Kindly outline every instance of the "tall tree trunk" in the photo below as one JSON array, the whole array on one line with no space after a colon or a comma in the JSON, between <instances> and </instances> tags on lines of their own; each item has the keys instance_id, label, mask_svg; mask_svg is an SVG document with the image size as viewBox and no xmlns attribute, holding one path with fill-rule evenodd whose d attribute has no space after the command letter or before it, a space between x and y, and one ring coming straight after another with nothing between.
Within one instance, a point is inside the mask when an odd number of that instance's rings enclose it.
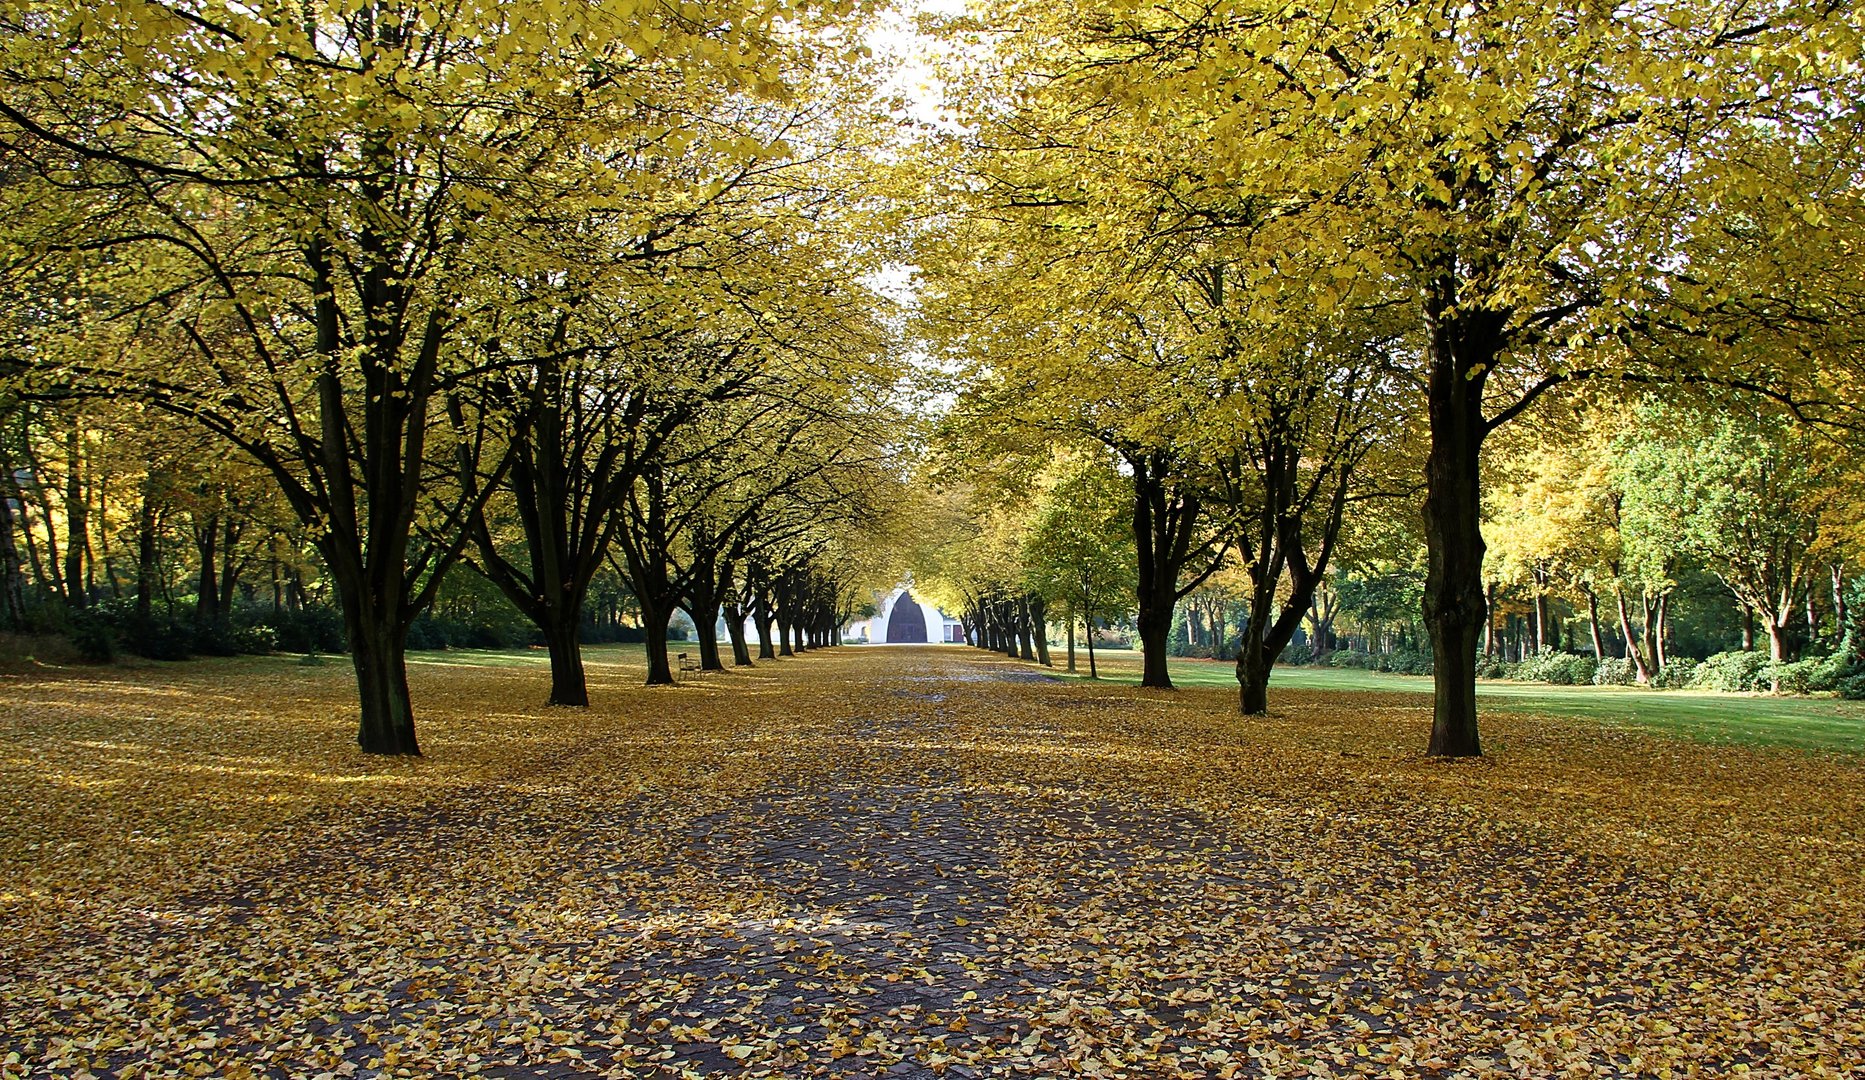
<instances>
[{"instance_id":1,"label":"tall tree trunk","mask_svg":"<svg viewBox=\"0 0 1865 1080\"><path fill-rule=\"evenodd\" d=\"M694 622L701 669L708 671L724 670L718 638L719 604L715 599L702 603L695 603L688 611Z\"/></svg>"},{"instance_id":2,"label":"tall tree trunk","mask_svg":"<svg viewBox=\"0 0 1865 1080\"><path fill-rule=\"evenodd\" d=\"M152 469L144 482L137 520L137 579L135 603L135 614L138 619L145 622L152 618L153 599L157 588L156 574L158 557L157 538L158 509L156 502L157 477Z\"/></svg>"},{"instance_id":3,"label":"tall tree trunk","mask_svg":"<svg viewBox=\"0 0 1865 1080\"><path fill-rule=\"evenodd\" d=\"M1020 659L1028 662L1037 658L1034 649L1035 629L1033 623L1033 619L1027 599L1019 599L1015 604L1015 614L1018 630Z\"/></svg>"},{"instance_id":4,"label":"tall tree trunk","mask_svg":"<svg viewBox=\"0 0 1865 1080\"><path fill-rule=\"evenodd\" d=\"M4 457L0 457L0 497L0 624L12 628L23 628L25 616L25 591L24 568L15 536L15 500L12 493L11 468Z\"/></svg>"},{"instance_id":5,"label":"tall tree trunk","mask_svg":"<svg viewBox=\"0 0 1865 1080\"><path fill-rule=\"evenodd\" d=\"M1621 631L1625 639L1627 656L1634 664L1637 682L1644 684L1650 681L1650 669L1636 641L1622 585L1615 584L1615 593Z\"/></svg>"},{"instance_id":6,"label":"tall tree trunk","mask_svg":"<svg viewBox=\"0 0 1865 1080\"><path fill-rule=\"evenodd\" d=\"M644 597L638 596L646 647L647 669L646 685L673 685L676 681L670 662L668 647L668 633L672 615L672 607L664 608Z\"/></svg>"},{"instance_id":7,"label":"tall tree trunk","mask_svg":"<svg viewBox=\"0 0 1865 1080\"><path fill-rule=\"evenodd\" d=\"M1071 610L1067 619L1066 643L1067 649L1067 672L1075 673L1077 669L1076 656L1076 617Z\"/></svg>"},{"instance_id":8,"label":"tall tree trunk","mask_svg":"<svg viewBox=\"0 0 1865 1080\"><path fill-rule=\"evenodd\" d=\"M398 596L383 604L352 566L332 568L358 688L361 711L357 743L365 753L392 755L416 755L420 754L407 684L405 659L407 624L397 616L400 605Z\"/></svg>"},{"instance_id":9,"label":"tall tree trunk","mask_svg":"<svg viewBox=\"0 0 1865 1080\"><path fill-rule=\"evenodd\" d=\"M733 655L733 667L754 667L747 643L744 625L745 614L742 608L730 602L722 606L729 640Z\"/></svg>"},{"instance_id":10,"label":"tall tree trunk","mask_svg":"<svg viewBox=\"0 0 1865 1080\"><path fill-rule=\"evenodd\" d=\"M1025 606L1029 613L1037 662L1046 667L1053 667L1048 645L1047 634L1046 604L1041 597L1031 597Z\"/></svg>"},{"instance_id":11,"label":"tall tree trunk","mask_svg":"<svg viewBox=\"0 0 1865 1080\"><path fill-rule=\"evenodd\" d=\"M1642 597L1643 615L1643 633L1641 645L1641 651L1649 661L1649 674L1655 678L1662 670L1662 656L1659 644L1658 621L1658 610L1653 604L1649 592Z\"/></svg>"},{"instance_id":12,"label":"tall tree trunk","mask_svg":"<svg viewBox=\"0 0 1865 1080\"><path fill-rule=\"evenodd\" d=\"M1584 590L1588 604L1589 627L1592 645L1596 659L1603 660L1606 656L1603 642L1601 626L1599 616L1597 594L1589 587Z\"/></svg>"},{"instance_id":13,"label":"tall tree trunk","mask_svg":"<svg viewBox=\"0 0 1865 1080\"><path fill-rule=\"evenodd\" d=\"M1239 705L1242 714L1254 716L1267 714L1267 689L1272 661L1266 642L1267 617L1254 613L1243 622L1240 644L1236 661L1236 676L1239 682Z\"/></svg>"},{"instance_id":14,"label":"tall tree trunk","mask_svg":"<svg viewBox=\"0 0 1865 1080\"><path fill-rule=\"evenodd\" d=\"M386 631L381 639L367 636L351 640L351 659L358 683L361 711L358 745L366 753L390 755L420 755L420 748L415 735L405 665L405 635Z\"/></svg>"},{"instance_id":15,"label":"tall tree trunk","mask_svg":"<svg viewBox=\"0 0 1865 1080\"><path fill-rule=\"evenodd\" d=\"M1669 613L1669 604L1670 594L1667 592L1659 595L1656 611L1656 632L1651 646L1655 669L1660 673L1668 666L1668 642L1670 626Z\"/></svg>"},{"instance_id":16,"label":"tall tree trunk","mask_svg":"<svg viewBox=\"0 0 1865 1080\"><path fill-rule=\"evenodd\" d=\"M1488 427L1481 407L1486 378L1501 345L1495 334L1503 320L1496 312L1477 311L1453 314L1457 301L1448 278L1433 284L1433 301L1426 308L1431 351L1427 395L1430 430L1424 511L1428 564L1422 609L1434 656L1434 713L1428 754L1437 758L1480 755L1474 666L1486 619L1482 567L1486 548L1481 531L1480 453Z\"/></svg>"},{"instance_id":17,"label":"tall tree trunk","mask_svg":"<svg viewBox=\"0 0 1865 1080\"><path fill-rule=\"evenodd\" d=\"M195 542L200 564L197 581L196 620L204 626L219 622L222 616L219 604L220 593L218 575L219 522L217 516L207 515L204 521L197 521L194 526Z\"/></svg>"},{"instance_id":18,"label":"tall tree trunk","mask_svg":"<svg viewBox=\"0 0 1865 1080\"><path fill-rule=\"evenodd\" d=\"M1845 594L1844 563L1836 561L1830 566L1831 578L1831 593L1833 602L1835 622L1835 632L1843 639L1849 625L1849 614L1848 601Z\"/></svg>"},{"instance_id":19,"label":"tall tree trunk","mask_svg":"<svg viewBox=\"0 0 1865 1080\"><path fill-rule=\"evenodd\" d=\"M1558 643L1550 636L1549 625L1551 616L1550 607L1550 599L1547 592L1548 576L1545 570L1538 567L1531 572L1535 590L1534 603L1534 616L1535 620L1534 639L1536 651L1551 650L1558 647Z\"/></svg>"},{"instance_id":20,"label":"tall tree trunk","mask_svg":"<svg viewBox=\"0 0 1865 1080\"><path fill-rule=\"evenodd\" d=\"M587 707L589 703L585 670L580 641L581 610L579 606L547 609L546 617L539 622L550 658L551 688L548 705L566 707Z\"/></svg>"},{"instance_id":21,"label":"tall tree trunk","mask_svg":"<svg viewBox=\"0 0 1865 1080\"><path fill-rule=\"evenodd\" d=\"M773 639L774 622L770 609L768 597L762 595L757 598L754 610L753 620L759 643L757 658L763 660L775 659L777 655Z\"/></svg>"},{"instance_id":22,"label":"tall tree trunk","mask_svg":"<svg viewBox=\"0 0 1865 1080\"><path fill-rule=\"evenodd\" d=\"M1770 669L1770 693L1780 694L1779 668L1786 658L1786 624L1789 612L1784 610L1770 616L1766 623L1769 640L1771 664Z\"/></svg>"},{"instance_id":23,"label":"tall tree trunk","mask_svg":"<svg viewBox=\"0 0 1865 1080\"><path fill-rule=\"evenodd\" d=\"M67 468L64 503L67 522L67 537L65 563L66 602L74 610L83 609L86 605L84 556L89 547L88 530L88 505L83 478L82 436L75 418L66 443Z\"/></svg>"},{"instance_id":24,"label":"tall tree trunk","mask_svg":"<svg viewBox=\"0 0 1865 1080\"><path fill-rule=\"evenodd\" d=\"M1493 656L1498 642L1498 635L1495 623L1495 601L1496 583L1492 581L1485 583L1485 605L1486 613L1485 620L1483 654L1487 656Z\"/></svg>"},{"instance_id":25,"label":"tall tree trunk","mask_svg":"<svg viewBox=\"0 0 1865 1080\"><path fill-rule=\"evenodd\" d=\"M231 616L238 583L249 563L236 560L236 548L244 529L229 515L223 519L222 534L220 542L221 562L219 577L219 616L224 619ZM247 589L247 597L250 604L252 590Z\"/></svg>"}]
</instances>

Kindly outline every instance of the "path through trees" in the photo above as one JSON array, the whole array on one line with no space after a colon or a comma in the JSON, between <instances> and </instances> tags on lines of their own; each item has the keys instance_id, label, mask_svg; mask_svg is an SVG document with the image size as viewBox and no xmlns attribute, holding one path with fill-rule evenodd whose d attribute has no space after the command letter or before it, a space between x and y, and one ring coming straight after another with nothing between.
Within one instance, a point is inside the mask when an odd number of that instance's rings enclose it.
<instances>
[{"instance_id":1,"label":"path through trees","mask_svg":"<svg viewBox=\"0 0 1865 1080\"><path fill-rule=\"evenodd\" d=\"M412 665L428 713L427 761L329 760L330 711L349 694L341 670L242 660L167 669L159 687L107 672L108 707L91 679L35 682L30 724L6 718L4 761L55 762L57 770L0 765L0 872L17 882L0 951L0 1044L38 1077L211 1063L217 1073L391 1068L529 1078L605 1068L646 1076L747 1066L793 1075L1250 1075L1303 1063L1351 1073L1502 1068L1538 1075L1644 1066L1809 1074L1865 1047L1865 976L1852 961L1865 934L1865 903L1834 876L1865 858L1865 765L1604 733L1590 722L1495 717L1491 750L1507 768L1444 768L1414 754L1431 714L1423 695L1287 693L1285 716L1237 720L1233 695L1217 688L1163 692L1059 680L1029 664L958 649L845 649L719 674L687 689L640 687L638 655L595 650L588 666L595 706L573 726L541 721L546 664L464 658ZM193 749L208 728L231 728L220 751ZM347 799L360 778L379 793L368 807ZM253 710L226 726L229 693Z\"/></svg>"}]
</instances>

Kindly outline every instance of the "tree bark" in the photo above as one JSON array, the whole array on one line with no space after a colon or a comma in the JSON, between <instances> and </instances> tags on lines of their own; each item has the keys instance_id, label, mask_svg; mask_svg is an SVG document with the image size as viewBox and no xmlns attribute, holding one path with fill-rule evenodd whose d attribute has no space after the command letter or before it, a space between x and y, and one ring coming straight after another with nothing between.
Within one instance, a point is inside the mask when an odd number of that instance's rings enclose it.
<instances>
[{"instance_id":1,"label":"tree bark","mask_svg":"<svg viewBox=\"0 0 1865 1080\"><path fill-rule=\"evenodd\" d=\"M1550 599L1546 590L1548 574L1537 566L1531 573L1535 591L1534 600L1534 645L1537 652L1558 648L1558 643L1552 640L1549 633L1550 611Z\"/></svg>"},{"instance_id":2,"label":"tree bark","mask_svg":"<svg viewBox=\"0 0 1865 1080\"><path fill-rule=\"evenodd\" d=\"M15 538L14 500L11 496L10 465L0 456L0 470L7 474L0 477L0 625L15 628L23 627L25 614L24 568Z\"/></svg>"},{"instance_id":3,"label":"tree bark","mask_svg":"<svg viewBox=\"0 0 1865 1080\"><path fill-rule=\"evenodd\" d=\"M724 670L718 638L718 627L719 605L716 600L706 603L694 603L688 611L695 625L695 638L698 649L701 669L708 671Z\"/></svg>"},{"instance_id":4,"label":"tree bark","mask_svg":"<svg viewBox=\"0 0 1865 1080\"><path fill-rule=\"evenodd\" d=\"M197 581L196 620L204 626L219 622L224 614L220 607L220 593L218 567L219 521L217 515L206 515L204 521L196 521L194 528L195 542L200 564Z\"/></svg>"},{"instance_id":5,"label":"tree bark","mask_svg":"<svg viewBox=\"0 0 1865 1080\"><path fill-rule=\"evenodd\" d=\"M673 685L676 681L670 662L668 647L668 632L672 615L672 608L663 608L644 597L638 597L641 608L642 625L645 637L647 668L646 685Z\"/></svg>"},{"instance_id":6,"label":"tree bark","mask_svg":"<svg viewBox=\"0 0 1865 1080\"><path fill-rule=\"evenodd\" d=\"M754 666L747 643L744 625L745 619L744 609L736 605L728 603L722 606L733 656L733 667L749 667Z\"/></svg>"},{"instance_id":7,"label":"tree bark","mask_svg":"<svg viewBox=\"0 0 1865 1080\"><path fill-rule=\"evenodd\" d=\"M1588 603L1589 626L1592 645L1596 659L1603 660L1606 655L1599 616L1597 595L1590 587L1584 590Z\"/></svg>"},{"instance_id":8,"label":"tree bark","mask_svg":"<svg viewBox=\"0 0 1865 1080\"><path fill-rule=\"evenodd\" d=\"M1493 657L1498 639L1495 623L1495 599L1496 583L1491 581L1485 584L1485 606L1486 612L1484 634L1483 655Z\"/></svg>"},{"instance_id":9,"label":"tree bark","mask_svg":"<svg viewBox=\"0 0 1865 1080\"><path fill-rule=\"evenodd\" d=\"M1634 663L1637 683L1645 684L1650 681L1650 669L1635 638L1622 586L1614 585L1621 630L1626 642L1627 657Z\"/></svg>"},{"instance_id":10,"label":"tree bark","mask_svg":"<svg viewBox=\"0 0 1865 1080\"><path fill-rule=\"evenodd\" d=\"M1430 430L1424 511L1429 562L1421 611L1432 643L1434 662L1434 714L1428 754L1437 758L1480 755L1474 665L1486 618L1482 569L1486 548L1481 532L1480 452L1488 429L1481 405L1486 378L1500 348L1501 314L1480 310L1457 313L1454 286L1448 278L1434 283L1426 314L1430 345L1427 401Z\"/></svg>"},{"instance_id":11,"label":"tree bark","mask_svg":"<svg viewBox=\"0 0 1865 1080\"><path fill-rule=\"evenodd\" d=\"M84 557L89 546L88 531L88 504L82 477L82 438L76 419L66 437L67 468L64 503L67 520L67 537L65 563L66 602L74 611L86 607Z\"/></svg>"},{"instance_id":12,"label":"tree bark","mask_svg":"<svg viewBox=\"0 0 1865 1080\"><path fill-rule=\"evenodd\" d=\"M1066 642L1067 651L1066 672L1073 673L1077 672L1076 651L1076 616L1071 612L1067 619Z\"/></svg>"},{"instance_id":13,"label":"tree bark","mask_svg":"<svg viewBox=\"0 0 1865 1080\"><path fill-rule=\"evenodd\" d=\"M555 609L540 628L549 653L551 672L551 689L548 705L566 707L587 707L589 703L584 665L580 644L581 609Z\"/></svg>"},{"instance_id":14,"label":"tree bark","mask_svg":"<svg viewBox=\"0 0 1865 1080\"><path fill-rule=\"evenodd\" d=\"M420 755L406 678L405 658L407 626L390 611L383 611L365 591L359 580L339 580L337 584L352 662L357 679L361 712L357 743L364 753L391 755Z\"/></svg>"},{"instance_id":15,"label":"tree bark","mask_svg":"<svg viewBox=\"0 0 1865 1080\"><path fill-rule=\"evenodd\" d=\"M158 510L156 502L157 477L152 469L145 479L137 520L137 579L135 603L135 616L145 622L152 617L153 598L157 587L156 577L158 556L157 533Z\"/></svg>"},{"instance_id":16,"label":"tree bark","mask_svg":"<svg viewBox=\"0 0 1865 1080\"><path fill-rule=\"evenodd\" d=\"M777 654L773 638L774 621L771 613L767 594L758 597L754 611L753 620L759 642L757 658L763 660L775 659Z\"/></svg>"},{"instance_id":17,"label":"tree bark","mask_svg":"<svg viewBox=\"0 0 1865 1080\"><path fill-rule=\"evenodd\" d=\"M1264 640L1263 618L1252 617L1245 621L1236 662L1236 676L1239 682L1239 704L1242 715L1258 716L1267 714L1267 689L1272 661Z\"/></svg>"},{"instance_id":18,"label":"tree bark","mask_svg":"<svg viewBox=\"0 0 1865 1080\"><path fill-rule=\"evenodd\" d=\"M1042 598L1033 596L1029 600L1026 605L1030 618L1037 662L1046 667L1054 667L1049 651L1047 635L1046 605Z\"/></svg>"}]
</instances>

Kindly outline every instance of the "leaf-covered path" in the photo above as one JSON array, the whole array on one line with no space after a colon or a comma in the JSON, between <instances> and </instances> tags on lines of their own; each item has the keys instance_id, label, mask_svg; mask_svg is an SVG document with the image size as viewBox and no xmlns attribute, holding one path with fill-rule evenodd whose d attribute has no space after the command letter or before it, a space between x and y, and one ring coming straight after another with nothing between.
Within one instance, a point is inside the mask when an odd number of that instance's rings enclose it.
<instances>
[{"instance_id":1,"label":"leaf-covered path","mask_svg":"<svg viewBox=\"0 0 1865 1080\"><path fill-rule=\"evenodd\" d=\"M416 670L430 759L392 764L340 753L342 678L280 663L5 681L4 914L17 929L0 948L0 1074L19 1075L513 1076L1486 1075L1856 1075L1865 1052L1860 860L1862 766L1854 760L1675 743L1546 718L1498 721L1490 760L1445 766L1415 755L1424 712L1408 695L1281 695L1269 720L1237 721L1221 692L1166 694L1052 681L1029 666L959 649L843 649L659 691L631 687L627 663L596 664L595 711L544 711L535 668L431 664Z\"/></svg>"}]
</instances>

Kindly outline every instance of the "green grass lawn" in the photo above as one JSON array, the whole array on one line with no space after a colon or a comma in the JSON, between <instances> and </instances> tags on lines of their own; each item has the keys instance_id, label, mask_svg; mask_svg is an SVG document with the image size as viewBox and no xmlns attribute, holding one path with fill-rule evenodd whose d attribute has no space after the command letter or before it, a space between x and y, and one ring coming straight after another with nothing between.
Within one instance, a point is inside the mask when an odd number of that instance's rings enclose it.
<instances>
[{"instance_id":1,"label":"green grass lawn","mask_svg":"<svg viewBox=\"0 0 1865 1080\"><path fill-rule=\"evenodd\" d=\"M1479 701L1488 708L1506 712L1585 717L1620 726L1699 740L1865 753L1865 702L1833 699L1590 686L1566 686L1486 680L1479 682ZM1297 689L1324 692L1412 692L1427 696L1433 688L1430 678L1348 669L1279 666L1270 681L1272 710L1277 690ZM1228 662L1175 658L1170 669L1176 686L1236 688L1234 670ZM1097 652L1102 678L1137 683L1139 664L1137 651ZM1086 672L1086 653L1079 653L1078 666Z\"/></svg>"},{"instance_id":2,"label":"green grass lawn","mask_svg":"<svg viewBox=\"0 0 1865 1080\"><path fill-rule=\"evenodd\" d=\"M1618 687L1567 686L1487 680L1479 682L1479 700L1489 709L1514 713L1584 717L1621 727L1707 742L1865 753L1865 702L1833 699ZM1362 692L1431 694L1431 679L1353 669L1279 666L1271 681L1271 709L1278 691L1298 690L1349 695ZM484 667L547 667L549 655L541 648L506 650L456 650L409 653L409 665ZM646 668L642 645L587 646L584 656L592 678L633 679ZM1233 666L1227 662L1174 658L1170 669L1176 686L1236 689ZM1131 650L1097 650L1097 662L1104 681L1138 683L1140 654ZM694 642L669 642L670 653L698 650ZM1086 650L1078 651L1079 678L1087 674ZM1058 668L1065 662L1060 648L1051 652ZM346 657L324 657L326 663L347 663Z\"/></svg>"}]
</instances>

